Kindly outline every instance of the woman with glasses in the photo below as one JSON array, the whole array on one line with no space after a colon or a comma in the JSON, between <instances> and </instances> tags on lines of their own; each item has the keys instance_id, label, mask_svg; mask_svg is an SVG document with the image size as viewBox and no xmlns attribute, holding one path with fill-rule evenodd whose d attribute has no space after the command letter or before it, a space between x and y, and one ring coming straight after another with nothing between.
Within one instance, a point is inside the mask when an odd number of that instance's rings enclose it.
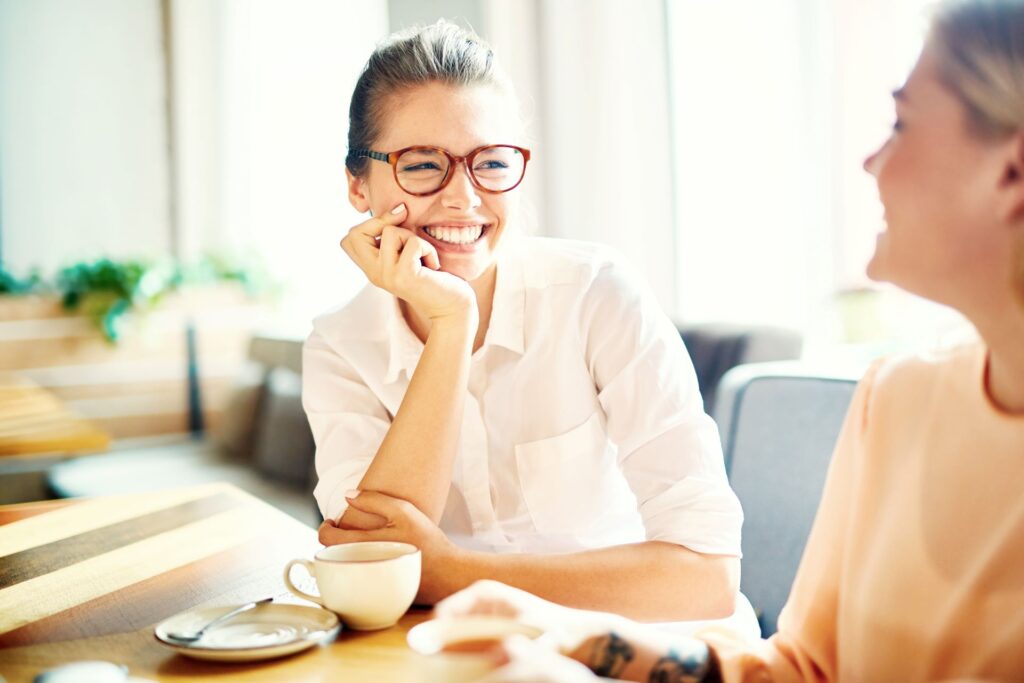
<instances>
[{"instance_id":1,"label":"woman with glasses","mask_svg":"<svg viewBox=\"0 0 1024 683\"><path fill-rule=\"evenodd\" d=\"M570 605L614 611L652 622L733 618L745 629L757 629L749 603L738 597L741 509L726 479L716 426L704 411L693 368L675 328L637 277L606 249L582 243L525 237L519 225L518 192L531 159L510 87L495 68L492 51L475 36L447 22L393 36L374 52L358 82L351 103L347 174L350 203L373 217L349 230L341 245L371 282L350 304L317 319L305 348L303 400L317 444L317 500L325 519L319 536L325 545L364 540L407 540L422 549L424 566L419 601L431 603L483 578L498 579Z\"/></svg>"},{"instance_id":2,"label":"woman with glasses","mask_svg":"<svg viewBox=\"0 0 1024 683\"><path fill-rule=\"evenodd\" d=\"M495 613L533 622L563 636L564 651L599 675L642 681L1024 681L1024 205L1024 0L970 0L940 4L919 62L895 97L896 120L890 138L865 161L865 169L875 178L887 220L868 268L869 275L959 310L974 324L981 338L961 346L878 362L860 383L837 444L820 507L776 635L767 641L749 640L716 626L697 633L698 639L671 638L620 618L566 609L494 582L478 585L437 606L439 614ZM533 650L531 658L550 658L530 681L593 679L587 670L571 661ZM525 659L492 680L518 680ZM523 643L511 644L514 655L524 652Z\"/></svg>"}]
</instances>

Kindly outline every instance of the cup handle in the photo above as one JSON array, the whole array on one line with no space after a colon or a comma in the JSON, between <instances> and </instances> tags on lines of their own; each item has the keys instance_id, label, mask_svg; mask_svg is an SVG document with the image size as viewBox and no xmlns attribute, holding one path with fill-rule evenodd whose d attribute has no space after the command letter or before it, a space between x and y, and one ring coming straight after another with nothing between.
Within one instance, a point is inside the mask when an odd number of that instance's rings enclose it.
<instances>
[{"instance_id":1,"label":"cup handle","mask_svg":"<svg viewBox=\"0 0 1024 683\"><path fill-rule=\"evenodd\" d=\"M290 574L293 567L297 565L303 566L309 574L315 581L314 565L311 561L304 559L292 559L286 566L284 570L284 582L286 586L291 592L297 596L315 603L321 606L325 606L320 596L316 596L306 593L295 586L290 579Z\"/></svg>"}]
</instances>

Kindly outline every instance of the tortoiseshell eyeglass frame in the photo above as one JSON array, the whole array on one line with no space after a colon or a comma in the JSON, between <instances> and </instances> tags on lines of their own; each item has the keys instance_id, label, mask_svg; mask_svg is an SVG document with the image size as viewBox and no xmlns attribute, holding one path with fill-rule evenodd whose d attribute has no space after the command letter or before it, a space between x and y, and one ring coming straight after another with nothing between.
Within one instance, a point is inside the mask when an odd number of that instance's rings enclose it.
<instances>
[{"instance_id":1,"label":"tortoiseshell eyeglass frame","mask_svg":"<svg viewBox=\"0 0 1024 683\"><path fill-rule=\"evenodd\" d=\"M394 177L396 182L403 191L414 196L429 196L441 191L448 185L454 176L452 172L459 162L465 162L469 177L474 187L480 191L492 194L501 194L515 189L522 181L525 176L526 167L531 155L530 150L516 145L500 144L492 144L479 147L462 156L457 156L440 147L426 146L421 145L408 147L395 151L386 153L367 149L356 149L351 152L357 158L368 158L387 163L392 167ZM411 192L403 186L398 177L398 160L403 154L416 150L420 150L437 152L443 154L449 161L448 170L439 187L429 192ZM517 151L523 156L523 165L522 172L518 180L513 185L506 189L496 190L485 187L478 181L472 169L473 158L481 152L496 147L510 148Z\"/></svg>"}]
</instances>

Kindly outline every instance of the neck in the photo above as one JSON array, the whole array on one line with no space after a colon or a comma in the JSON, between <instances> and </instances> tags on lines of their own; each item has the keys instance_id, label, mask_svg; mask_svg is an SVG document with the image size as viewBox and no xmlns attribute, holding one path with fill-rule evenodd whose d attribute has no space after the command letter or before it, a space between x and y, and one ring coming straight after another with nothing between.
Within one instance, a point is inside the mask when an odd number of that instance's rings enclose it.
<instances>
[{"instance_id":1,"label":"neck","mask_svg":"<svg viewBox=\"0 0 1024 683\"><path fill-rule=\"evenodd\" d=\"M1016 304L1009 314L1004 310L1003 315L993 316L983 324L975 323L988 348L989 356L985 381L986 390L994 403L1001 409L1012 414L1024 415L1024 309Z\"/></svg>"}]
</instances>

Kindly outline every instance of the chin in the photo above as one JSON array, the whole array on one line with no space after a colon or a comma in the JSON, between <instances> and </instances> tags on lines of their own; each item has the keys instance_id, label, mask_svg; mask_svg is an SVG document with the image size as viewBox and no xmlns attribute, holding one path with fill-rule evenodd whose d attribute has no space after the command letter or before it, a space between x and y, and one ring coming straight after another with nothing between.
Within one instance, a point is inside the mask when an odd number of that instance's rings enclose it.
<instances>
[{"instance_id":1,"label":"chin","mask_svg":"<svg viewBox=\"0 0 1024 683\"><path fill-rule=\"evenodd\" d=\"M495 260L491 254L486 252L474 254L471 258L452 257L445 254L439 254L441 270L466 281L471 282L483 276L494 265Z\"/></svg>"},{"instance_id":2,"label":"chin","mask_svg":"<svg viewBox=\"0 0 1024 683\"><path fill-rule=\"evenodd\" d=\"M442 261L441 266L442 271L455 276L468 282L475 280L482 276L486 269L477 267L473 264L458 263L452 264L447 264Z\"/></svg>"},{"instance_id":3,"label":"chin","mask_svg":"<svg viewBox=\"0 0 1024 683\"><path fill-rule=\"evenodd\" d=\"M877 252L876 252L869 261L865 269L867 277L873 281L880 282L887 280L882 273L883 270L879 263L879 258Z\"/></svg>"},{"instance_id":4,"label":"chin","mask_svg":"<svg viewBox=\"0 0 1024 683\"><path fill-rule=\"evenodd\" d=\"M889 279L886 274L887 269L885 264L886 260L885 254L888 235L884 231L877 236L877 238L874 252L866 267L866 274L872 280L877 282L888 281Z\"/></svg>"}]
</instances>

